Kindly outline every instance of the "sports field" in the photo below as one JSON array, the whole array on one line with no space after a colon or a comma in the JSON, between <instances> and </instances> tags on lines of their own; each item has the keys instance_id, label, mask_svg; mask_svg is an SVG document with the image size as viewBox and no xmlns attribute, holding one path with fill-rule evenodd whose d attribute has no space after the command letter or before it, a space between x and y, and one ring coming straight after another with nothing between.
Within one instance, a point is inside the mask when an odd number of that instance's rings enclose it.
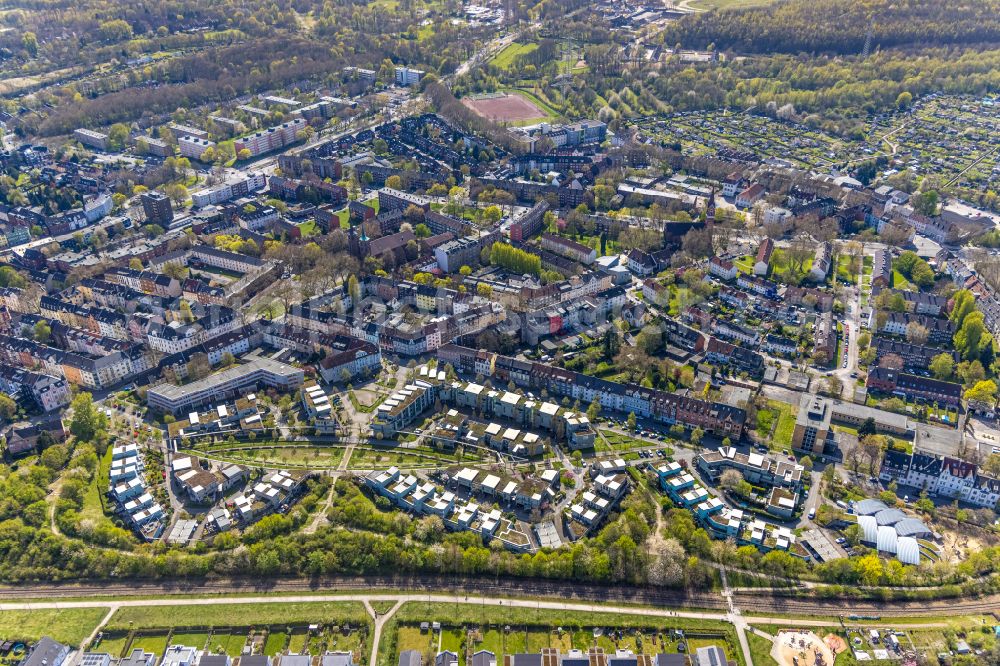
<instances>
[{"instance_id":1,"label":"sports field","mask_svg":"<svg viewBox=\"0 0 1000 666\"><path fill-rule=\"evenodd\" d=\"M478 114L488 119L499 122L521 122L530 120L547 118L547 114L526 98L518 94L507 93L485 97L463 99L463 103Z\"/></svg>"}]
</instances>

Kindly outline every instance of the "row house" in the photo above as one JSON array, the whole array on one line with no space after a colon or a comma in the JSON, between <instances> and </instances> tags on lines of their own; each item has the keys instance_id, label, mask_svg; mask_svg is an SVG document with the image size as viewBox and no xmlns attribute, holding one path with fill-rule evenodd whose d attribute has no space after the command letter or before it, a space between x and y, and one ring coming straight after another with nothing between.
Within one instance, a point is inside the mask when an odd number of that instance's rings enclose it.
<instances>
[{"instance_id":1,"label":"row house","mask_svg":"<svg viewBox=\"0 0 1000 666\"><path fill-rule=\"evenodd\" d=\"M664 335L664 339L668 344L692 353L696 353L705 349L706 343L704 334L673 319L666 319L661 325L661 329Z\"/></svg>"},{"instance_id":2,"label":"row house","mask_svg":"<svg viewBox=\"0 0 1000 666\"><path fill-rule=\"evenodd\" d=\"M135 305L143 296L142 292L125 285L98 278L85 278L75 285L73 293L70 297L73 302L79 305L83 305L91 303L108 309L126 311L134 309Z\"/></svg>"},{"instance_id":3,"label":"row house","mask_svg":"<svg viewBox=\"0 0 1000 666\"><path fill-rule=\"evenodd\" d=\"M952 341L956 330L955 324L946 318L902 312L884 311L873 314L874 320L879 333L901 337L905 336L908 328L912 324L920 325L928 331L928 342L935 345L947 345ZM883 322L879 329L878 322Z\"/></svg>"},{"instance_id":4,"label":"row house","mask_svg":"<svg viewBox=\"0 0 1000 666\"><path fill-rule=\"evenodd\" d=\"M764 297L773 299L778 297L778 285L771 281L759 277L741 274L737 279L737 285L743 289Z\"/></svg>"},{"instance_id":5,"label":"row house","mask_svg":"<svg viewBox=\"0 0 1000 666\"><path fill-rule=\"evenodd\" d=\"M764 350L770 353L792 356L796 353L798 346L795 341L786 337L770 334L765 336L761 346Z\"/></svg>"},{"instance_id":6,"label":"row house","mask_svg":"<svg viewBox=\"0 0 1000 666\"><path fill-rule=\"evenodd\" d=\"M721 301L730 307L740 311L744 310L750 306L751 301L751 297L743 291L724 285L722 285L717 295L720 301Z\"/></svg>"},{"instance_id":7,"label":"row house","mask_svg":"<svg viewBox=\"0 0 1000 666\"><path fill-rule=\"evenodd\" d=\"M744 347L727 342L714 337L710 337L706 347L706 360L716 365L727 365L747 372L753 375L757 375L763 370L764 360L760 354Z\"/></svg>"},{"instance_id":8,"label":"row house","mask_svg":"<svg viewBox=\"0 0 1000 666\"><path fill-rule=\"evenodd\" d=\"M43 296L40 300L40 314L49 319L55 319L69 326L86 330L96 335L121 339L128 339L128 317L108 309L97 307L80 306L49 296Z\"/></svg>"},{"instance_id":9,"label":"row house","mask_svg":"<svg viewBox=\"0 0 1000 666\"><path fill-rule=\"evenodd\" d=\"M175 278L162 274L149 271L139 271L128 268L117 268L105 274L105 280L144 293L164 297L176 297L181 295L182 291L180 282Z\"/></svg>"},{"instance_id":10,"label":"row house","mask_svg":"<svg viewBox=\"0 0 1000 666\"><path fill-rule=\"evenodd\" d=\"M960 407L963 392L961 384L915 375L908 374L894 369L883 367L874 367L869 373L865 385L870 389L901 396L909 400L920 399L956 408Z\"/></svg>"},{"instance_id":11,"label":"row house","mask_svg":"<svg viewBox=\"0 0 1000 666\"><path fill-rule=\"evenodd\" d=\"M575 241L552 234L544 233L541 237L541 244L542 248L568 258L585 265L589 265L596 261L596 250Z\"/></svg>"},{"instance_id":12,"label":"row house","mask_svg":"<svg viewBox=\"0 0 1000 666\"><path fill-rule=\"evenodd\" d=\"M956 364L960 360L956 352L934 347L912 344L878 336L874 341L876 356L876 363L881 365L882 360L889 356L898 356L902 361L905 369L926 370L929 366L933 358L943 353L952 356Z\"/></svg>"},{"instance_id":13,"label":"row house","mask_svg":"<svg viewBox=\"0 0 1000 666\"><path fill-rule=\"evenodd\" d=\"M152 321L146 331L146 339L152 349L167 354L172 354L189 349L210 339L235 330L241 326L241 320L232 309L223 306L214 305L206 307L205 315L190 323L175 320L165 323Z\"/></svg>"},{"instance_id":14,"label":"row house","mask_svg":"<svg viewBox=\"0 0 1000 666\"><path fill-rule=\"evenodd\" d=\"M751 346L756 346L759 341L759 336L758 332L732 322L716 319L712 325L713 334L729 339L738 341Z\"/></svg>"},{"instance_id":15,"label":"row house","mask_svg":"<svg viewBox=\"0 0 1000 666\"><path fill-rule=\"evenodd\" d=\"M948 299L936 294L915 291L892 289L877 289L873 287L872 292L873 299L882 293L887 292L894 296L899 295L904 301L907 312L938 317L946 315L948 306Z\"/></svg>"},{"instance_id":16,"label":"row house","mask_svg":"<svg viewBox=\"0 0 1000 666\"><path fill-rule=\"evenodd\" d=\"M955 458L942 456L920 451L910 453L891 449L885 452L880 470L880 479L886 482L894 481L899 485L916 488L929 494L957 499L979 507L995 508L1000 500L1000 481L982 472L975 464Z\"/></svg>"},{"instance_id":17,"label":"row house","mask_svg":"<svg viewBox=\"0 0 1000 666\"><path fill-rule=\"evenodd\" d=\"M656 419L671 425L677 423L689 428L700 427L708 431L739 439L742 435L746 414L744 410L720 403L685 397L632 384L621 384L540 363L531 363L526 382L523 372L510 372L509 368L519 368L511 359L497 355L494 361L494 376L503 381L514 381L535 389L546 389L551 394L561 395L584 404L597 400L604 408ZM456 354L450 344L440 355L440 359L452 358Z\"/></svg>"}]
</instances>

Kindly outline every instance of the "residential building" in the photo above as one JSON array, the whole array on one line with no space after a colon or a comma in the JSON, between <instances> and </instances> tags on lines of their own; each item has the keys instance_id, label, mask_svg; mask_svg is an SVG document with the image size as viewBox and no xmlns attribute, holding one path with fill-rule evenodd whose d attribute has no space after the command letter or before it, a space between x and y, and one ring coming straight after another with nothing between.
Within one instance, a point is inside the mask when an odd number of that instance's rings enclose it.
<instances>
[{"instance_id":1,"label":"residential building","mask_svg":"<svg viewBox=\"0 0 1000 666\"><path fill-rule=\"evenodd\" d=\"M180 154L191 159L200 160L207 149L216 145L214 142L207 139L190 136L182 136L177 139Z\"/></svg>"},{"instance_id":2,"label":"residential building","mask_svg":"<svg viewBox=\"0 0 1000 666\"><path fill-rule=\"evenodd\" d=\"M736 279L738 272L736 266L730 261L713 255L709 262L709 272L713 275L721 279L729 281Z\"/></svg>"},{"instance_id":3,"label":"residential building","mask_svg":"<svg viewBox=\"0 0 1000 666\"><path fill-rule=\"evenodd\" d=\"M887 249L879 249L875 251L871 283L873 287L887 288L892 286L892 257L891 252Z\"/></svg>"},{"instance_id":4,"label":"residential building","mask_svg":"<svg viewBox=\"0 0 1000 666\"><path fill-rule=\"evenodd\" d=\"M299 140L297 134L305 128L307 124L304 118L296 118L278 125L235 140L234 147L238 154L244 150L248 150L251 156L256 156L283 148Z\"/></svg>"},{"instance_id":5,"label":"residential building","mask_svg":"<svg viewBox=\"0 0 1000 666\"><path fill-rule=\"evenodd\" d=\"M396 85L405 87L417 85L422 77L425 75L425 71L410 68L405 66L397 66L395 69L395 81Z\"/></svg>"},{"instance_id":6,"label":"residential building","mask_svg":"<svg viewBox=\"0 0 1000 666\"><path fill-rule=\"evenodd\" d=\"M169 413L174 413L221 399L238 396L263 386L273 387L282 391L291 391L301 386L304 378L303 370L263 357L255 357L247 363L233 366L202 379L182 386L166 383L150 388L147 394L147 401L151 409Z\"/></svg>"},{"instance_id":7,"label":"residential building","mask_svg":"<svg viewBox=\"0 0 1000 666\"><path fill-rule=\"evenodd\" d=\"M80 128L73 131L73 137L82 144L91 148L103 151L108 150L108 135L104 133L84 128Z\"/></svg>"},{"instance_id":8,"label":"residential building","mask_svg":"<svg viewBox=\"0 0 1000 666\"><path fill-rule=\"evenodd\" d=\"M736 197L735 204L738 208L749 208L764 197L766 193L765 187L757 182L741 191Z\"/></svg>"},{"instance_id":9,"label":"residential building","mask_svg":"<svg viewBox=\"0 0 1000 666\"><path fill-rule=\"evenodd\" d=\"M165 229L168 228L173 219L174 215L170 198L163 194L154 190L150 190L141 194L140 198L147 223L157 225Z\"/></svg>"},{"instance_id":10,"label":"residential building","mask_svg":"<svg viewBox=\"0 0 1000 666\"><path fill-rule=\"evenodd\" d=\"M832 247L830 243L822 242L817 246L810 269L809 274L812 280L819 282L824 281L830 272L832 259Z\"/></svg>"},{"instance_id":11,"label":"residential building","mask_svg":"<svg viewBox=\"0 0 1000 666\"><path fill-rule=\"evenodd\" d=\"M944 406L960 408L963 393L961 384L915 375L907 374L897 370L884 367L875 367L870 370L865 385L870 389L898 395L907 400L922 400Z\"/></svg>"},{"instance_id":12,"label":"residential building","mask_svg":"<svg viewBox=\"0 0 1000 666\"><path fill-rule=\"evenodd\" d=\"M766 237L759 245L753 268L754 275L762 277L766 277L769 271L771 258L775 248L774 240Z\"/></svg>"},{"instance_id":13,"label":"residential building","mask_svg":"<svg viewBox=\"0 0 1000 666\"><path fill-rule=\"evenodd\" d=\"M552 234L544 233L541 238L541 244L542 248L568 258L585 265L593 264L596 259L596 250L575 241Z\"/></svg>"}]
</instances>

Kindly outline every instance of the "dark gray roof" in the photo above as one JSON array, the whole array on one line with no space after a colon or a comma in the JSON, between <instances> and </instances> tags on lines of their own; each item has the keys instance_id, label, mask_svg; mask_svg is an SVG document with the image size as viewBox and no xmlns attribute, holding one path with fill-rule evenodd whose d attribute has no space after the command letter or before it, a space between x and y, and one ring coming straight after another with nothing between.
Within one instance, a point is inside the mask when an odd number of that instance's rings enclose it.
<instances>
[{"instance_id":1,"label":"dark gray roof","mask_svg":"<svg viewBox=\"0 0 1000 666\"><path fill-rule=\"evenodd\" d=\"M63 644L59 643L48 637L44 637L39 640L23 663L23 666L61 666L67 655L69 648Z\"/></svg>"},{"instance_id":2,"label":"dark gray roof","mask_svg":"<svg viewBox=\"0 0 1000 666\"><path fill-rule=\"evenodd\" d=\"M201 657L199 661L199 666L229 666L231 663L231 658L227 655L218 655L206 654Z\"/></svg>"},{"instance_id":3,"label":"dark gray roof","mask_svg":"<svg viewBox=\"0 0 1000 666\"><path fill-rule=\"evenodd\" d=\"M422 658L421 652L417 650L407 650L400 653L398 661L398 666L421 666Z\"/></svg>"},{"instance_id":4,"label":"dark gray roof","mask_svg":"<svg viewBox=\"0 0 1000 666\"><path fill-rule=\"evenodd\" d=\"M888 508L884 503L879 500L869 499L865 499L855 503L854 508L856 514L860 516L874 515L883 510Z\"/></svg>"}]
</instances>

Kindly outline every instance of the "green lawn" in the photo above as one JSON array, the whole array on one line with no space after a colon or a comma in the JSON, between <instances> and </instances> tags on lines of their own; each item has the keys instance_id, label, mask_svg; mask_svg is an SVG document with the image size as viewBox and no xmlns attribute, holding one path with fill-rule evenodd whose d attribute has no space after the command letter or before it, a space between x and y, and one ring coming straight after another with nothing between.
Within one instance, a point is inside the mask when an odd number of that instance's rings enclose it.
<instances>
[{"instance_id":1,"label":"green lawn","mask_svg":"<svg viewBox=\"0 0 1000 666\"><path fill-rule=\"evenodd\" d=\"M774 435L770 443L772 449L777 449L790 448L797 415L797 408L793 405L775 400L768 400L768 407L778 413L778 424L774 431Z\"/></svg>"},{"instance_id":2,"label":"green lawn","mask_svg":"<svg viewBox=\"0 0 1000 666\"><path fill-rule=\"evenodd\" d=\"M133 639L131 645L131 649L140 648L147 652L153 653L157 655L162 655L167 648L168 640L168 635L165 631L161 633L154 633L147 635L136 635Z\"/></svg>"},{"instance_id":3,"label":"green lawn","mask_svg":"<svg viewBox=\"0 0 1000 666\"><path fill-rule=\"evenodd\" d=\"M319 230L316 222L313 218L299 225L298 225L301 235L305 238L313 236L319 233Z\"/></svg>"},{"instance_id":4,"label":"green lawn","mask_svg":"<svg viewBox=\"0 0 1000 666\"><path fill-rule=\"evenodd\" d=\"M533 43L525 43L513 42L498 53L493 60L493 64L499 68L504 69L510 67L518 56L530 53L538 48L538 45Z\"/></svg>"},{"instance_id":5,"label":"green lawn","mask_svg":"<svg viewBox=\"0 0 1000 666\"><path fill-rule=\"evenodd\" d=\"M893 268L892 273L892 288L904 290L916 290L916 287L905 278L897 269Z\"/></svg>"},{"instance_id":6,"label":"green lawn","mask_svg":"<svg viewBox=\"0 0 1000 666\"><path fill-rule=\"evenodd\" d=\"M369 617L360 602L298 602L294 603L251 603L126 607L118 610L106 626L111 629L128 629L131 621L136 628L196 627L219 626L251 626L337 623L349 621L353 624L366 624Z\"/></svg>"},{"instance_id":7,"label":"green lawn","mask_svg":"<svg viewBox=\"0 0 1000 666\"><path fill-rule=\"evenodd\" d=\"M96 526L113 524L105 512L104 504L107 500L104 495L109 483L108 476L110 468L112 455L111 446L99 461L98 468L84 494L83 503L80 513L80 519L92 521Z\"/></svg>"},{"instance_id":8,"label":"green lawn","mask_svg":"<svg viewBox=\"0 0 1000 666\"><path fill-rule=\"evenodd\" d=\"M36 641L43 636L49 636L55 640L75 646L87 638L98 625L108 610L104 608L83 608L85 609L39 610L13 610L0 612L0 638L7 640Z\"/></svg>"},{"instance_id":9,"label":"green lawn","mask_svg":"<svg viewBox=\"0 0 1000 666\"><path fill-rule=\"evenodd\" d=\"M778 663L771 658L770 653L772 646L772 642L749 631L746 632L753 661L755 666L765 666Z\"/></svg>"},{"instance_id":10,"label":"green lawn","mask_svg":"<svg viewBox=\"0 0 1000 666\"><path fill-rule=\"evenodd\" d=\"M174 632L171 637L171 643L181 645L192 647L199 649L204 649L208 641L209 637L208 632Z\"/></svg>"}]
</instances>

